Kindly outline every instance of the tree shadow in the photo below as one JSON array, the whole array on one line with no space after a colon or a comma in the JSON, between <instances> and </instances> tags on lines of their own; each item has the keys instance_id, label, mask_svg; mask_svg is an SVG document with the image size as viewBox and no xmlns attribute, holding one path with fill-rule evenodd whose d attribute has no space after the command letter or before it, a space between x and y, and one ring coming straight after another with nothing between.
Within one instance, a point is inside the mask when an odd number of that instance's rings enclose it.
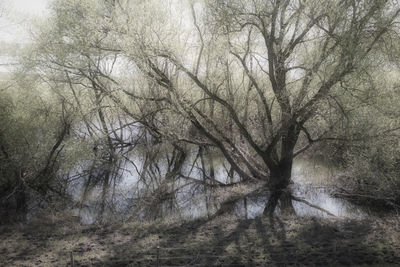
<instances>
[{"instance_id":1,"label":"tree shadow","mask_svg":"<svg viewBox=\"0 0 400 267\"><path fill-rule=\"evenodd\" d=\"M158 266L187 266L272 266L333 265L337 266L394 264L400 261L397 250L386 242L376 243L370 243L367 237L375 234L370 222L352 220L336 222L311 218L305 218L291 217L287 218L273 217L261 217L250 220L239 220L221 216L211 220L201 219L171 226L154 226L133 237L127 242L117 246L109 246L109 256L101 259L98 265L117 266ZM156 240L146 244L142 241L151 236L157 236ZM374 237L375 241L380 239Z\"/></svg>"},{"instance_id":2,"label":"tree shadow","mask_svg":"<svg viewBox=\"0 0 400 267\"><path fill-rule=\"evenodd\" d=\"M36 259L31 263L40 265L39 259L43 259L47 262L69 264L69 254L71 250L76 257L75 266L272 266L340 266L361 265L390 266L400 262L400 247L398 242L391 242L390 236L394 228L387 229L387 224L379 225L375 219L351 220L330 220L305 217L279 217L273 216L242 220L226 214L209 219L203 218L191 221L168 223L160 221L148 223L133 223L125 225L114 225L107 227L82 227L78 232L71 228L68 233L54 229L57 224L42 225L40 230L36 224L24 228L20 231L26 245L19 247L12 256L2 256L9 264ZM60 244L65 245L68 241L75 242L67 250L52 248L51 245L59 243L48 240L60 240ZM47 258L42 256L52 249L61 253ZM89 249L93 244L97 246L93 253ZM5 236L6 229L2 229L2 235ZM399 235L393 233L394 238ZM14 261L10 257L15 257Z\"/></svg>"}]
</instances>

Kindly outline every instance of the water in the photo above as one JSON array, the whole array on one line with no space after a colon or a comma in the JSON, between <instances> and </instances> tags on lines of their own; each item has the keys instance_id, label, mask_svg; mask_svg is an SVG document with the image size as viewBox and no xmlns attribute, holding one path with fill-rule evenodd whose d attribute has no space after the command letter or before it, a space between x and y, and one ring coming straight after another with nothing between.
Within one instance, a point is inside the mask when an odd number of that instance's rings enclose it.
<instances>
[{"instance_id":1,"label":"water","mask_svg":"<svg viewBox=\"0 0 400 267\"><path fill-rule=\"evenodd\" d=\"M336 198L332 196L335 189L332 183L335 172L333 167L329 167L322 163L317 161L307 160L298 160L293 163L292 176L293 183L290 187L295 197L303 200L307 203L296 201L292 202L297 216L312 216L328 218L338 217L345 218L353 218L362 217L368 215L362 209L351 203L341 198ZM265 206L268 201L268 197L259 197L255 199L247 199L247 217L244 212L245 208L243 202L239 204L235 211L238 216L250 218L254 218L262 215ZM280 214L279 207L275 213ZM316 206L321 209L310 206L309 204Z\"/></svg>"},{"instance_id":2,"label":"water","mask_svg":"<svg viewBox=\"0 0 400 267\"><path fill-rule=\"evenodd\" d=\"M365 212L355 205L343 199L333 197L332 194L334 191L333 178L335 175L335 168L318 161L304 160L297 160L294 164L292 172L293 188L294 195L322 208L328 211L338 217L348 217L352 218L366 216ZM293 203L296 213L301 216L333 217L324 212L300 202L294 201Z\"/></svg>"},{"instance_id":3,"label":"water","mask_svg":"<svg viewBox=\"0 0 400 267\"><path fill-rule=\"evenodd\" d=\"M166 150L160 149L150 164L144 151L131 154L128 161L124 161L109 186L106 197L102 198L104 186L100 185L96 186L89 190L83 205L75 207L76 214L80 216L82 223L89 224L99 221L101 211L103 220L126 220L130 219L143 220L176 218L186 220L213 215L220 208L222 203L231 195L239 192L243 194L256 189L258 185L243 187L236 187L223 189L204 186L204 175L210 176L211 170L202 166L195 150L190 151L181 170L181 177L175 177L172 181L168 181L164 178L171 169L171 160L173 156ZM347 217L352 218L366 215L361 209L345 200L333 197L334 186L330 184L335 173L334 169L321 163L303 159L294 162L292 177L293 182L290 186L295 197L304 200L304 202L293 201L296 215L303 216L334 217ZM267 192L254 193L236 202L231 213L241 218L254 218L261 215L268 200ZM236 176L229 177L229 165L218 157L214 157L214 168L215 180L222 183L237 182L240 178ZM81 201L85 183L78 182L73 185L72 195L77 202ZM279 207L276 212L279 214Z\"/></svg>"}]
</instances>

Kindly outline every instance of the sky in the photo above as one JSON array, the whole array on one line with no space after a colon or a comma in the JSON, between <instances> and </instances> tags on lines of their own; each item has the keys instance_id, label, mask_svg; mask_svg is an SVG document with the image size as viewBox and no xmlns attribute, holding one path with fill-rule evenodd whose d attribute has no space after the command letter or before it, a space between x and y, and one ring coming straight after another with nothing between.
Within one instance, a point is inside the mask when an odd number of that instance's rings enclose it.
<instances>
[{"instance_id":1,"label":"sky","mask_svg":"<svg viewBox=\"0 0 400 267\"><path fill-rule=\"evenodd\" d=\"M11 5L17 10L23 13L34 15L41 15L46 9L48 0L14 0L10 1L10 0L2 1L11 3Z\"/></svg>"},{"instance_id":2,"label":"sky","mask_svg":"<svg viewBox=\"0 0 400 267\"><path fill-rule=\"evenodd\" d=\"M0 20L0 41L11 43L21 43L26 42L29 38L29 20L36 17L41 18L45 17L48 13L47 5L50 0L0 0L0 5L4 11Z\"/></svg>"},{"instance_id":3,"label":"sky","mask_svg":"<svg viewBox=\"0 0 400 267\"><path fill-rule=\"evenodd\" d=\"M15 61L15 56L10 56L8 48L18 47L17 45L29 43L31 39L30 30L32 26L32 19L39 18L45 18L49 12L48 11L47 7L49 0L0 0L0 74L8 72L13 69Z\"/></svg>"}]
</instances>

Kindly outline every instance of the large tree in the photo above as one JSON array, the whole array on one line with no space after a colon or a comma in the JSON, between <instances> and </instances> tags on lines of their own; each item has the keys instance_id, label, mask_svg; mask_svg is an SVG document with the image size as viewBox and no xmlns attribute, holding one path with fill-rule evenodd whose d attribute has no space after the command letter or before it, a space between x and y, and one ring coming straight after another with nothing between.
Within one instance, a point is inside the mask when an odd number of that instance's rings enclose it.
<instances>
[{"instance_id":1,"label":"large tree","mask_svg":"<svg viewBox=\"0 0 400 267\"><path fill-rule=\"evenodd\" d=\"M356 108L359 102L351 99L362 96L379 96L380 85L374 86L371 71L386 64L379 47L390 42L398 19L399 9L393 2L381 0L320 1L290 0L247 1L243 0L221 1L122 1L69 0L54 1L52 21L38 35L38 48L33 58L43 78L53 84L67 104L77 109L89 134L97 124L90 121L95 119L104 137L110 165L117 146L129 146L129 142L114 137L111 120L121 111L137 124L141 124L159 141L169 142L179 150L183 141L198 144L202 153L204 147L214 146L218 148L235 172L245 181L253 180L265 182L271 193L265 213L273 213L279 200L285 211L293 211L289 189L293 160L318 142L337 139L338 128L346 128L349 124L349 111Z\"/></svg>"},{"instance_id":2,"label":"large tree","mask_svg":"<svg viewBox=\"0 0 400 267\"><path fill-rule=\"evenodd\" d=\"M273 213L279 200L284 210L293 211L289 189L293 159L317 142L333 138L330 134L343 120L346 115L344 104L337 96L347 92L346 84L353 84L357 90L368 90L369 71L377 56L374 52L389 35L398 19L399 9L392 1L378 0L323 1L287 0L252 1L236 0L232 1L216 0L188 4L186 10L172 2L164 3L157 1L117 3L114 13L114 31L119 50L131 61L135 63L135 69L148 78L152 88L159 87L157 91L173 111L187 119L212 143L218 147L237 173L245 180L253 179L266 181L272 194L264 213ZM144 89L135 92L140 94ZM328 116L332 112L337 115Z\"/></svg>"}]
</instances>

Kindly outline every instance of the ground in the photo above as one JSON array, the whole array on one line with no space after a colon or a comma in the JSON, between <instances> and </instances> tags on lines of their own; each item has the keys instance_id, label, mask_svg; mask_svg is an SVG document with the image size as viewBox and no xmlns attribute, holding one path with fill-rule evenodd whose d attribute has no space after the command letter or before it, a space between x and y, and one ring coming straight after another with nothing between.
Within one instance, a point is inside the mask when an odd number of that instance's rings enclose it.
<instances>
[{"instance_id":1,"label":"ground","mask_svg":"<svg viewBox=\"0 0 400 267\"><path fill-rule=\"evenodd\" d=\"M264 217L248 220L239 220L233 217L223 216L211 220L201 219L188 222L158 221L148 223L130 222L105 226L81 226L74 218L44 217L39 220L34 220L26 225L19 224L4 226L0 226L0 266L71 266L71 255L75 266L305 266L396 266L400 261L400 218L394 215L379 218L357 219L322 219L306 217Z\"/></svg>"}]
</instances>

